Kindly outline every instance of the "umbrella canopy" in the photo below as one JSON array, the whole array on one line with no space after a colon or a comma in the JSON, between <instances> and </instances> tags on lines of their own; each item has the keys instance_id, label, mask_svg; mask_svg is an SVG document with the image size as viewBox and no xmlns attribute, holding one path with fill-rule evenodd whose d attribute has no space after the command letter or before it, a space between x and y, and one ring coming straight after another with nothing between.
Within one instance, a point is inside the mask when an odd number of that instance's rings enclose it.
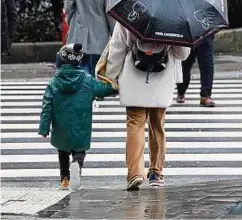
<instances>
[{"instance_id":1,"label":"umbrella canopy","mask_svg":"<svg viewBox=\"0 0 242 220\"><path fill-rule=\"evenodd\" d=\"M228 9L227 0L206 0L206 1L214 6L221 14L226 21L228 25Z\"/></svg>"},{"instance_id":2,"label":"umbrella canopy","mask_svg":"<svg viewBox=\"0 0 242 220\"><path fill-rule=\"evenodd\" d=\"M226 12L225 7L227 3L223 0L118 0L112 1L116 3L108 12L113 18L119 22L135 35L143 42L162 43L187 46L191 47L199 43L207 36L215 33L229 25L226 19Z\"/></svg>"}]
</instances>

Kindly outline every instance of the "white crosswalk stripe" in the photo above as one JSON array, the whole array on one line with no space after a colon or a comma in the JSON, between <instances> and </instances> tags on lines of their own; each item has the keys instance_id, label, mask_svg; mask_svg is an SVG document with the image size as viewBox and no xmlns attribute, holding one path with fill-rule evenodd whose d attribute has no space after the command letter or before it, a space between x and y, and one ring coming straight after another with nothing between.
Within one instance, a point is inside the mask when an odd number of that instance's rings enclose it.
<instances>
[{"instance_id":1,"label":"white crosswalk stripe","mask_svg":"<svg viewBox=\"0 0 242 220\"><path fill-rule=\"evenodd\" d=\"M182 115L178 113L177 114L171 115L167 114L166 119L208 119L212 120L213 119L234 119L238 120L242 118L242 113L240 114L228 114L224 115L214 114L203 115L205 114L187 115ZM119 114L114 115L110 114L111 115L96 115L94 114L93 116L93 120L124 120L126 119L126 115L117 115ZM39 120L39 116L25 116L23 119L23 116L2 116L1 119L3 121L12 121L31 120Z\"/></svg>"},{"instance_id":2,"label":"white crosswalk stripe","mask_svg":"<svg viewBox=\"0 0 242 220\"><path fill-rule=\"evenodd\" d=\"M8 96L2 96L2 101L9 100L17 100L15 99L22 100L41 100L43 96L41 95L26 95L22 96L20 95L18 96L14 95L10 95ZM229 94L214 94L213 97L216 98L230 98L232 97L231 94L227 93ZM199 98L199 94L189 94L189 97L192 98L197 98L195 99ZM242 94L233 94L233 98L242 98Z\"/></svg>"},{"instance_id":3,"label":"white crosswalk stripe","mask_svg":"<svg viewBox=\"0 0 242 220\"><path fill-rule=\"evenodd\" d=\"M1 94L8 95L18 95L16 96L23 95L43 95L44 93L44 91L42 90L22 90L20 95L18 90L14 90L8 89L10 90L3 90L2 89ZM230 92L237 93L241 93L241 89L234 88L230 88ZM198 93L201 91L198 89L193 89L192 91L188 91L187 95L188 94L193 94ZM223 93L224 89L215 89L217 90L212 93L216 94L219 93Z\"/></svg>"},{"instance_id":4,"label":"white crosswalk stripe","mask_svg":"<svg viewBox=\"0 0 242 220\"><path fill-rule=\"evenodd\" d=\"M163 175L174 176L181 175L188 176L205 175L209 176L216 175L242 175L242 79L216 79L213 88L213 96L217 106L213 108L204 108L199 106L199 91L200 85L198 80L192 80L191 84L186 96L187 101L183 104L174 103L167 111L165 129L166 127L167 147L166 164ZM41 139L37 134L39 118L41 107L41 101L47 81L30 82L26 81L2 81L1 86L1 178L5 179L47 177L59 177L57 152L51 145L48 140ZM104 176L125 176L127 171L125 163L125 148L126 126L125 122L126 116L124 107L120 106L118 97L109 97L99 103L99 108L94 108L93 122L92 145L87 155L82 175L87 177ZM145 156L146 168L149 160L148 147L146 142Z\"/></svg>"},{"instance_id":5,"label":"white crosswalk stripe","mask_svg":"<svg viewBox=\"0 0 242 220\"><path fill-rule=\"evenodd\" d=\"M182 109L177 107L174 107L169 110L170 113L184 111L199 112L207 112L211 113L228 112L232 112L230 111L241 113L241 107L229 107L225 109L227 110L220 108L215 108L211 109L208 111L207 109L200 107L183 107ZM1 110L2 114L12 113L16 113L20 114L22 113L35 114L39 115L41 111L41 109L39 108L30 108L18 109L6 108ZM104 107L99 110L100 109L96 109L95 112L104 112L111 113L109 112L125 113L125 109L126 108L117 106L117 108L106 108Z\"/></svg>"},{"instance_id":6,"label":"white crosswalk stripe","mask_svg":"<svg viewBox=\"0 0 242 220\"><path fill-rule=\"evenodd\" d=\"M20 101L19 102L18 97L16 97L16 100L12 102L1 102L1 107L23 107L28 108L31 106L41 106L41 101L38 101L38 102L34 100L28 101ZM225 99L217 100L216 103L222 105L231 105L235 104L238 105L242 105L242 99L240 98L236 98L238 99L229 100L231 99ZM113 105L115 106L119 105L119 101L113 100L111 101L104 101L101 103L100 103L101 105L106 107L107 106ZM189 100L189 98L186 102L186 105L198 105L198 100ZM176 102L175 104L174 102L173 106L177 106ZM233 94L231 94L231 97L233 97ZM18 101L18 102L16 101L17 99ZM188 95L187 97L189 97Z\"/></svg>"}]
</instances>

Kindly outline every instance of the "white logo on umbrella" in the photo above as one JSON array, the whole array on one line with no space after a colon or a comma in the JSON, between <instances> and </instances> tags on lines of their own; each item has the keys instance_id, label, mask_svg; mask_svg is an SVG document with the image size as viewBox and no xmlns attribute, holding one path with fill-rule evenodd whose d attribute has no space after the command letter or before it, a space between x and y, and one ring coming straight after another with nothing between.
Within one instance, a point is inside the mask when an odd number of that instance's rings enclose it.
<instances>
[{"instance_id":1,"label":"white logo on umbrella","mask_svg":"<svg viewBox=\"0 0 242 220\"><path fill-rule=\"evenodd\" d=\"M146 11L146 7L143 3L139 2L137 2L133 5L132 9L133 9L128 15L128 20L131 21L138 19L139 19L140 14L144 13Z\"/></svg>"},{"instance_id":2,"label":"white logo on umbrella","mask_svg":"<svg viewBox=\"0 0 242 220\"><path fill-rule=\"evenodd\" d=\"M207 17L204 11L202 10L198 10L194 12L194 15L195 19L201 23L203 28L206 30L208 30L210 27L209 19Z\"/></svg>"}]
</instances>

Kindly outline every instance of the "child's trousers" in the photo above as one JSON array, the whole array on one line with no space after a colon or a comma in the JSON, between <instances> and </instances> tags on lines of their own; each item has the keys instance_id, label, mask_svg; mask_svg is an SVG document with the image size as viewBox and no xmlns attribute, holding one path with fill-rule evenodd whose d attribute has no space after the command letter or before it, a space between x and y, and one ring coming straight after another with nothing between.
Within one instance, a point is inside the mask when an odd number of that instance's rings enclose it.
<instances>
[{"instance_id":1,"label":"child's trousers","mask_svg":"<svg viewBox=\"0 0 242 220\"><path fill-rule=\"evenodd\" d=\"M69 172L70 164L70 154L72 154L73 160L73 162L77 161L80 167L80 170L83 166L83 164L86 154L86 152L85 151L79 152L73 152L75 151L70 152L62 151L58 150L59 158L59 164L61 180L65 177L70 178L70 170Z\"/></svg>"}]
</instances>

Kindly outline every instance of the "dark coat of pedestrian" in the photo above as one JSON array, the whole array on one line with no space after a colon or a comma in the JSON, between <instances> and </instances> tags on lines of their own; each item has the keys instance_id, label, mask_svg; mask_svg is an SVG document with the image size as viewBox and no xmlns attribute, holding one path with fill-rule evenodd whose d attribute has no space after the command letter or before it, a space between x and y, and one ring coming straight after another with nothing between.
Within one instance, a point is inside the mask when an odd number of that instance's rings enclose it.
<instances>
[{"instance_id":1,"label":"dark coat of pedestrian","mask_svg":"<svg viewBox=\"0 0 242 220\"><path fill-rule=\"evenodd\" d=\"M9 53L17 27L17 19L18 21L17 10L15 0L1 0L1 52L2 54L6 54Z\"/></svg>"}]
</instances>

